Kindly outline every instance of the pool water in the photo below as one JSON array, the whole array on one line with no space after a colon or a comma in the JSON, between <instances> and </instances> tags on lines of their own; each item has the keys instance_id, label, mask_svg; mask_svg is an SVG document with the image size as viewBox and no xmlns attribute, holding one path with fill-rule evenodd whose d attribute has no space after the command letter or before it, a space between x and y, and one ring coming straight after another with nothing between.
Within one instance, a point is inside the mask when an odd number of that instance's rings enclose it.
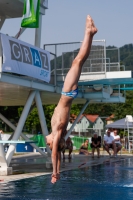
<instances>
[{"instance_id":1,"label":"pool water","mask_svg":"<svg viewBox=\"0 0 133 200\"><path fill-rule=\"evenodd\" d=\"M101 165L89 167L84 168L65 172L61 173L61 180L55 184L51 184L51 175L49 175L38 177L2 184L0 184L0 200L30 200L133 200L133 158L128 158L126 159L121 159L118 161L111 163L112 162L107 162Z\"/></svg>"}]
</instances>

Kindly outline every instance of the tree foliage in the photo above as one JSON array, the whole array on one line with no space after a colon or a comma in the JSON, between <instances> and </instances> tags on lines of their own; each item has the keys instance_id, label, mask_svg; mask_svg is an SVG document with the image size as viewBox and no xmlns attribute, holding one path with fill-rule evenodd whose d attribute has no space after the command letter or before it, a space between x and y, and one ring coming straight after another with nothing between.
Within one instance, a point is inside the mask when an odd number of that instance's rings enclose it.
<instances>
[{"instance_id":1,"label":"tree foliage","mask_svg":"<svg viewBox=\"0 0 133 200\"><path fill-rule=\"evenodd\" d=\"M133 44L127 44L121 47L120 48L120 60L121 64L125 65L125 70L132 70L133 68ZM110 62L118 62L118 55L117 50L115 51L111 51L107 50L107 58L110 58ZM118 47L112 46L108 46L107 49L111 49L115 48L114 49Z\"/></svg>"},{"instance_id":2,"label":"tree foliage","mask_svg":"<svg viewBox=\"0 0 133 200\"><path fill-rule=\"evenodd\" d=\"M127 115L132 115L133 117L133 91L128 91L126 94L126 102L124 103L103 103L93 104L89 104L84 113L87 114L97 114L102 117L106 117L112 115L110 114L114 114L115 116L115 120L117 120L123 118ZM33 129L37 131L36 132L41 130L41 127L37 109L36 106L29 114L25 123L26 130L27 129L30 133ZM18 122L23 110L23 107L0 107L0 113L1 113L7 118L11 120L12 118L16 123ZM51 129L51 118L55 109L56 105L45 105L44 107L43 105L46 121L48 128L49 132ZM71 114L73 114L78 115L81 110L83 106L82 104L73 104L71 108Z\"/></svg>"}]
</instances>

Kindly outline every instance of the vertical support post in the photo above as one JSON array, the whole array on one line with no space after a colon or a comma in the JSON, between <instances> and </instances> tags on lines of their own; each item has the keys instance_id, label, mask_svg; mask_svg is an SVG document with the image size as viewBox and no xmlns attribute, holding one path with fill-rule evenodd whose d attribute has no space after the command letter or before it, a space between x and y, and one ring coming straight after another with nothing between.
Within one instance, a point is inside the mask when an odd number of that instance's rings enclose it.
<instances>
[{"instance_id":1,"label":"vertical support post","mask_svg":"<svg viewBox=\"0 0 133 200\"><path fill-rule=\"evenodd\" d=\"M0 36L0 74L2 71L2 47L1 38L1 34ZM1 73L0 75L1 77Z\"/></svg>"},{"instance_id":2,"label":"vertical support post","mask_svg":"<svg viewBox=\"0 0 133 200\"><path fill-rule=\"evenodd\" d=\"M62 53L62 75L64 75L64 54L66 53Z\"/></svg>"},{"instance_id":3,"label":"vertical support post","mask_svg":"<svg viewBox=\"0 0 133 200\"><path fill-rule=\"evenodd\" d=\"M6 18L5 17L1 17L0 20L0 31L4 23Z\"/></svg>"},{"instance_id":4,"label":"vertical support post","mask_svg":"<svg viewBox=\"0 0 133 200\"><path fill-rule=\"evenodd\" d=\"M0 168L3 167L7 167L7 164L5 156L3 144L1 142L0 147ZM3 140L1 138L1 134L0 136L0 140Z\"/></svg>"},{"instance_id":5,"label":"vertical support post","mask_svg":"<svg viewBox=\"0 0 133 200\"><path fill-rule=\"evenodd\" d=\"M57 81L55 80L57 80L56 73L57 75L56 70L56 56L55 54L54 63L54 81L55 91L56 93L56 85Z\"/></svg>"},{"instance_id":6,"label":"vertical support post","mask_svg":"<svg viewBox=\"0 0 133 200\"><path fill-rule=\"evenodd\" d=\"M106 70L107 72L106 67L106 40L104 40L104 51L105 63L105 79L106 77Z\"/></svg>"},{"instance_id":7,"label":"vertical support post","mask_svg":"<svg viewBox=\"0 0 133 200\"><path fill-rule=\"evenodd\" d=\"M127 124L128 124L127 126L128 126L128 150L130 154L130 137L129 137L129 125L127 120ZM128 119L127 119L128 120Z\"/></svg>"},{"instance_id":8,"label":"vertical support post","mask_svg":"<svg viewBox=\"0 0 133 200\"><path fill-rule=\"evenodd\" d=\"M65 140L67 140L67 139L71 133L71 132L76 124L80 118L80 117L88 105L89 104L89 100L87 100L87 101L84 105L82 109L76 119L67 133L65 137Z\"/></svg>"},{"instance_id":9,"label":"vertical support post","mask_svg":"<svg viewBox=\"0 0 133 200\"><path fill-rule=\"evenodd\" d=\"M27 117L32 103L36 93L36 91L32 91L30 94L28 99L24 107L23 111L19 120L19 121L18 125L16 129L13 137L12 140L18 140L22 131L24 124L26 120L26 116ZM9 167L9 165L15 150L16 144L11 144L6 155L7 163Z\"/></svg>"},{"instance_id":10,"label":"vertical support post","mask_svg":"<svg viewBox=\"0 0 133 200\"><path fill-rule=\"evenodd\" d=\"M79 138L80 136L80 127L79 129Z\"/></svg>"},{"instance_id":11,"label":"vertical support post","mask_svg":"<svg viewBox=\"0 0 133 200\"><path fill-rule=\"evenodd\" d=\"M40 14L39 19L39 28L36 28L35 31L35 46L40 47L41 41L41 37L42 23L42 14Z\"/></svg>"},{"instance_id":12,"label":"vertical support post","mask_svg":"<svg viewBox=\"0 0 133 200\"><path fill-rule=\"evenodd\" d=\"M54 81L55 86L55 90L56 92L57 80L57 73L55 72L57 72L56 68L57 58L57 45L55 43L55 69L54 74L55 78L54 76L55 83Z\"/></svg>"},{"instance_id":13,"label":"vertical support post","mask_svg":"<svg viewBox=\"0 0 133 200\"><path fill-rule=\"evenodd\" d=\"M0 144L0 175L2 176L11 175L12 173L12 167L8 167L7 165L7 161L6 160L4 151L3 144ZM1 134L0 136L0 141L1 139Z\"/></svg>"},{"instance_id":14,"label":"vertical support post","mask_svg":"<svg viewBox=\"0 0 133 200\"><path fill-rule=\"evenodd\" d=\"M118 62L120 66L120 48L118 48Z\"/></svg>"},{"instance_id":15,"label":"vertical support post","mask_svg":"<svg viewBox=\"0 0 133 200\"><path fill-rule=\"evenodd\" d=\"M43 109L42 102L41 100L39 91L37 91L35 97L35 99L38 111L40 122L42 130L42 131L44 138L45 141L45 137L48 135L48 131L45 117ZM51 151L47 145L46 144L47 152L51 154Z\"/></svg>"}]
</instances>

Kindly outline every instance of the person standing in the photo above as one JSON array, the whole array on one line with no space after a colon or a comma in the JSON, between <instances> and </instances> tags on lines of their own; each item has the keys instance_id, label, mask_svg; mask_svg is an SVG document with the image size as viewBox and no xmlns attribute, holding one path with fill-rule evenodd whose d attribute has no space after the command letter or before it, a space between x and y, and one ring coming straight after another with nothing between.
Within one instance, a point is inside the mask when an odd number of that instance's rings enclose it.
<instances>
[{"instance_id":1,"label":"person standing","mask_svg":"<svg viewBox=\"0 0 133 200\"><path fill-rule=\"evenodd\" d=\"M63 154L65 154L65 150L68 149L69 151L68 159L71 159L71 154L73 150L73 144L70 137L68 137L68 139L66 141L66 146L64 150L62 151L63 155L63 159L65 159L65 155Z\"/></svg>"}]
</instances>

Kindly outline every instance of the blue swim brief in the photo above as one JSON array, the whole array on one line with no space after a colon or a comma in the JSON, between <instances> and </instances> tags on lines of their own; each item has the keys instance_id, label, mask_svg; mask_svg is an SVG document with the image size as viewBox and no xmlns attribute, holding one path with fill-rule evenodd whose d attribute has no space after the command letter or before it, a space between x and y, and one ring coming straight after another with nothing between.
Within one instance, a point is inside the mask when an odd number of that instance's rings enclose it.
<instances>
[{"instance_id":1,"label":"blue swim brief","mask_svg":"<svg viewBox=\"0 0 133 200\"><path fill-rule=\"evenodd\" d=\"M76 98L78 94L78 88L76 88L76 89L69 92L63 92L62 90L61 94L67 96L74 98Z\"/></svg>"}]
</instances>

